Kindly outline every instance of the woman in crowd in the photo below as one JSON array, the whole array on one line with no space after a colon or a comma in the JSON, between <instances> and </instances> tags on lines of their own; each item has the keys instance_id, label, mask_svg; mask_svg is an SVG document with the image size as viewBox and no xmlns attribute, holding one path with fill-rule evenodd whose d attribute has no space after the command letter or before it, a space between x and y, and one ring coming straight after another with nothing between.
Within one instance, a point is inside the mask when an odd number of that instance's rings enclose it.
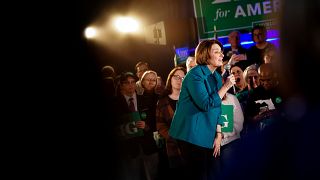
<instances>
[{"instance_id":1,"label":"woman in crowd","mask_svg":"<svg viewBox=\"0 0 320 180\"><path fill-rule=\"evenodd\" d=\"M169 174L168 178L176 179L181 177L182 172L181 169L183 162L177 142L169 136L169 130L174 113L176 109L176 104L179 98L182 83L183 77L184 79L186 73L186 69L178 66L171 70L168 76L166 84L165 91L162 98L159 99L156 112L157 129L162 137L164 137L166 141L166 154L168 158L169 168Z\"/></svg>"}]
</instances>

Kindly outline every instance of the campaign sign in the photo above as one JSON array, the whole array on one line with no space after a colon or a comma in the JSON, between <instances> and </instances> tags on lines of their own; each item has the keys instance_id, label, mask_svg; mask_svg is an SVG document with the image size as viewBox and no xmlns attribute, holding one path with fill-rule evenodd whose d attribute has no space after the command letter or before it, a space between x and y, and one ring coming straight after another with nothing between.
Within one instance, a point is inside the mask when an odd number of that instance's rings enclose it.
<instances>
[{"instance_id":1,"label":"campaign sign","mask_svg":"<svg viewBox=\"0 0 320 180\"><path fill-rule=\"evenodd\" d=\"M224 122L223 121L222 132L232 132L233 130L234 118L233 111L233 107L234 109L233 105L222 105L224 104L221 105L222 111L221 116Z\"/></svg>"}]
</instances>

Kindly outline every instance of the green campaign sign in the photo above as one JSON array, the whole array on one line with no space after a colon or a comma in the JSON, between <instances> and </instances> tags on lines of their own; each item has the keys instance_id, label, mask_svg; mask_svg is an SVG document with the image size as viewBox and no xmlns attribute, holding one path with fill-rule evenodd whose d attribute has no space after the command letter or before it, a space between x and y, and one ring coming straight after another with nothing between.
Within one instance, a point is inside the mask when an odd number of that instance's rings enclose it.
<instances>
[{"instance_id":1,"label":"green campaign sign","mask_svg":"<svg viewBox=\"0 0 320 180\"><path fill-rule=\"evenodd\" d=\"M232 30L242 30L250 32L253 26L257 24L265 25L269 29L275 29L277 24L276 18L279 14L280 8L280 0L194 0L194 6L198 29L199 39L207 39L214 38L216 34L219 37L223 36L227 36Z\"/></svg>"},{"instance_id":2,"label":"green campaign sign","mask_svg":"<svg viewBox=\"0 0 320 180\"><path fill-rule=\"evenodd\" d=\"M144 134L142 129L136 128L135 123L140 120L146 118L144 117L140 117L143 116L145 116L145 114L141 114L141 116L140 115L140 113L138 112L134 112L126 114L125 114L121 116L121 121L124 122L120 127L120 132L118 132L121 137L127 139L134 137L141 136Z\"/></svg>"},{"instance_id":3,"label":"green campaign sign","mask_svg":"<svg viewBox=\"0 0 320 180\"><path fill-rule=\"evenodd\" d=\"M233 109L233 105L226 105L222 104L221 106L222 110L221 117L223 120L222 132L232 132L233 130L234 118Z\"/></svg>"}]
</instances>

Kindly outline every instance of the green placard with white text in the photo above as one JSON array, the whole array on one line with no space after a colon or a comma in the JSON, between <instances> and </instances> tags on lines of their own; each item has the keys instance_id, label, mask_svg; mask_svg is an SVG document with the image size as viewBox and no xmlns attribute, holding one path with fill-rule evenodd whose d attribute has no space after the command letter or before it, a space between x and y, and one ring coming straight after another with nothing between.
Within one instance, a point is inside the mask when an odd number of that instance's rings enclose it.
<instances>
[{"instance_id":1,"label":"green placard with white text","mask_svg":"<svg viewBox=\"0 0 320 180\"><path fill-rule=\"evenodd\" d=\"M143 136L143 129L136 128L135 124L136 122L141 120L142 119L139 112L133 112L131 113L125 114L121 116L121 121L124 122L120 127L120 133L122 138L128 139L133 137L142 136Z\"/></svg>"},{"instance_id":2,"label":"green placard with white text","mask_svg":"<svg viewBox=\"0 0 320 180\"><path fill-rule=\"evenodd\" d=\"M220 37L222 36L226 36L233 30L244 30L250 32L253 26L257 24L263 25L267 27L267 29L276 29L277 24L277 17L279 16L280 8L280 0L194 0L194 5L195 13L199 35L199 39L208 39L213 38L216 36Z\"/></svg>"},{"instance_id":3,"label":"green placard with white text","mask_svg":"<svg viewBox=\"0 0 320 180\"><path fill-rule=\"evenodd\" d=\"M221 106L222 110L221 117L223 120L222 132L232 132L233 130L234 120L233 107L234 109L233 105L224 105L222 104Z\"/></svg>"}]
</instances>

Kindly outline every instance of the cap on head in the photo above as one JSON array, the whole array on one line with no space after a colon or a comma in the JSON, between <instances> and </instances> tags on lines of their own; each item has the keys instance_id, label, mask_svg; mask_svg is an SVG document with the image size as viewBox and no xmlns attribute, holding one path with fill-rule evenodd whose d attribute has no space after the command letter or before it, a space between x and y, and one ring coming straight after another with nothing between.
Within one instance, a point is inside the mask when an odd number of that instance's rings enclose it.
<instances>
[{"instance_id":1,"label":"cap on head","mask_svg":"<svg viewBox=\"0 0 320 180\"><path fill-rule=\"evenodd\" d=\"M122 74L121 72L120 79L119 78L120 82L122 82L126 81L128 77L132 77L133 78L137 81L137 77L131 72L123 72Z\"/></svg>"},{"instance_id":2,"label":"cap on head","mask_svg":"<svg viewBox=\"0 0 320 180\"><path fill-rule=\"evenodd\" d=\"M105 66L101 69L101 71L105 78L106 77L113 77L115 74L114 68L111 66L107 66L109 65Z\"/></svg>"}]
</instances>

